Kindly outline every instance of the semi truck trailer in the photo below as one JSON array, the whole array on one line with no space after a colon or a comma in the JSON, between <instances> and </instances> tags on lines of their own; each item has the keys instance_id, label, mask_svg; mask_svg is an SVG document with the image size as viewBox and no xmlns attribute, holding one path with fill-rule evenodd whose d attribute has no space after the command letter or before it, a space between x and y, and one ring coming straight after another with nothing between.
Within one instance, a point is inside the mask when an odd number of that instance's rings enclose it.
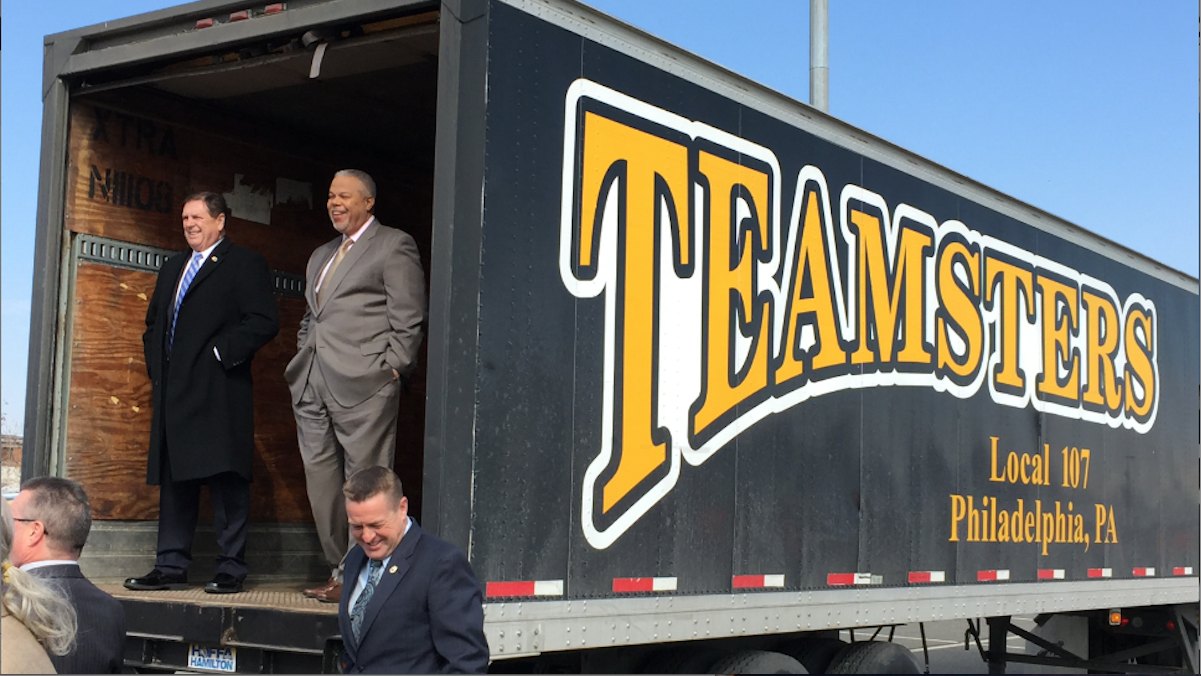
<instances>
[{"instance_id":1,"label":"semi truck trailer","mask_svg":"<svg viewBox=\"0 0 1201 676\"><path fill-rule=\"evenodd\" d=\"M232 206L228 237L265 255L273 271L282 331L253 358L256 421L249 590L213 597L200 591L133 592L108 584L128 612L127 666L138 670L337 671L341 643L335 610L297 592L324 577L284 373L304 310L305 261L332 234L321 198L335 170L354 166L376 177L380 220L415 236L430 289L427 341L401 404L395 464L421 526L464 549L482 585L493 671L854 673L918 668L908 653L886 640L897 625L960 619L994 672L1013 662L1130 673L1198 671L1199 281L571 0L205 0L47 37L23 476L62 475L84 484L96 519L82 564L91 578L113 581L145 570L153 559L158 495L144 480L152 401L140 339L160 263L180 248L180 199L198 189L223 192ZM1006 651L1011 633L1028 640L1028 652ZM1013 624L1015 615L1038 617L1035 632ZM212 536L192 572L202 578Z\"/></svg>"}]
</instances>

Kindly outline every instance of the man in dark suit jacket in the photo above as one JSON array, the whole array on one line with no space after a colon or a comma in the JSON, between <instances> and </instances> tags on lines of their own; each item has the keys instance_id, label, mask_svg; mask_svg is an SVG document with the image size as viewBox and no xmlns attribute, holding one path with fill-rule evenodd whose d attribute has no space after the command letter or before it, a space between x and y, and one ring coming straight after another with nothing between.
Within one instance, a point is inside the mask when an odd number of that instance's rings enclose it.
<instances>
[{"instance_id":1,"label":"man in dark suit jacket","mask_svg":"<svg viewBox=\"0 0 1201 676\"><path fill-rule=\"evenodd\" d=\"M149 575L126 580L125 587L140 590L180 588L186 585L202 484L208 484L214 510L214 524L220 549L215 577L204 589L212 593L240 592L247 573L245 549L250 507L249 491L254 444L252 356L278 333L279 319L270 271L262 255L232 244L224 235L228 209L222 195L206 192L188 196L183 207L183 231L190 249L169 258L162 267L147 313L144 352L153 390L153 411L146 483L160 486L160 511L155 568Z\"/></svg>"},{"instance_id":2,"label":"man in dark suit jacket","mask_svg":"<svg viewBox=\"0 0 1201 676\"><path fill-rule=\"evenodd\" d=\"M121 603L98 588L83 576L78 561L89 534L92 518L90 503L84 489L75 481L53 477L39 477L26 482L12 504L14 519L14 542L10 557L13 564L59 589L76 610L78 626L75 647L64 656L48 654L58 673L121 673L124 664L125 616Z\"/></svg>"},{"instance_id":3,"label":"man in dark suit jacket","mask_svg":"<svg viewBox=\"0 0 1201 676\"><path fill-rule=\"evenodd\" d=\"M325 602L340 601L343 561L350 544L340 488L347 477L362 466L394 466L396 430L401 387L415 366L426 313L425 279L414 238L402 231L381 225L373 216L376 186L369 174L356 170L337 171L330 187L327 209L338 236L313 252L307 267L306 310L297 335L298 352L284 372L291 392L301 454L305 467L308 493L319 538L331 575L324 585L303 591L306 595Z\"/></svg>"},{"instance_id":4,"label":"man in dark suit jacket","mask_svg":"<svg viewBox=\"0 0 1201 676\"><path fill-rule=\"evenodd\" d=\"M346 481L343 489L350 529L358 544L348 552L345 567L345 590L339 605L339 623L344 644L344 673L485 673L489 663L489 649L484 635L481 587L465 556L457 547L425 532L407 514L407 504L399 478L392 469L377 466L359 470Z\"/></svg>"}]
</instances>

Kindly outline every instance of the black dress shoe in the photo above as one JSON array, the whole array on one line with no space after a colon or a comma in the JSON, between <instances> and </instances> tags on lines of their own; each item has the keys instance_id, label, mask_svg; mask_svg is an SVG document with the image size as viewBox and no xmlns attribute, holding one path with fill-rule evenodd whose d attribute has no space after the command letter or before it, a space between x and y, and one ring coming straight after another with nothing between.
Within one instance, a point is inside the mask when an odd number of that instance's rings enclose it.
<instances>
[{"instance_id":1,"label":"black dress shoe","mask_svg":"<svg viewBox=\"0 0 1201 676\"><path fill-rule=\"evenodd\" d=\"M165 573L156 568L145 576L127 579L123 582L125 587L132 590L176 590L188 588L186 574L173 575Z\"/></svg>"},{"instance_id":2,"label":"black dress shoe","mask_svg":"<svg viewBox=\"0 0 1201 676\"><path fill-rule=\"evenodd\" d=\"M243 591L243 585L242 581L227 573L217 573L213 580L205 585L204 591L208 593L237 593Z\"/></svg>"}]
</instances>

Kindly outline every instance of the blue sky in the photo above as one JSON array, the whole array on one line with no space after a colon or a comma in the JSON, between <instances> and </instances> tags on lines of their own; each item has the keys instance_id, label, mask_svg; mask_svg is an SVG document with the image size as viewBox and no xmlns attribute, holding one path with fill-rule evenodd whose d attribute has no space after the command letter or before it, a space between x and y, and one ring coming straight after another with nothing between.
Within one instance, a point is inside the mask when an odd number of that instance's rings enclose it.
<instances>
[{"instance_id":1,"label":"blue sky","mask_svg":"<svg viewBox=\"0 0 1201 676\"><path fill-rule=\"evenodd\" d=\"M830 113L862 129L1193 276L1198 275L1198 14L1194 0L1164 0L1152 3L1105 0L1005 0L893 2L874 0L830 1ZM10 2L4 40L10 51L2 63L2 206L0 240L0 358L0 383L6 432L20 432L23 418L41 117L42 36L173 5L162 0L56 0L52 3ZM599 9L801 101L808 100L808 2L801 0L592 0Z\"/></svg>"}]
</instances>

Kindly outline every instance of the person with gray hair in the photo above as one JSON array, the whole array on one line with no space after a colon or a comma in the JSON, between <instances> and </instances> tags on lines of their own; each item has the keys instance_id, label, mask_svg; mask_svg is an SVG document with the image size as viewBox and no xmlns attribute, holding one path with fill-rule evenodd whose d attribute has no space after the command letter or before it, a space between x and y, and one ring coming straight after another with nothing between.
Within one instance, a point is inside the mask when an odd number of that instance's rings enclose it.
<instances>
[{"instance_id":1,"label":"person with gray hair","mask_svg":"<svg viewBox=\"0 0 1201 676\"><path fill-rule=\"evenodd\" d=\"M0 597L0 641L4 649L0 652L0 673L55 673L55 668L48 654L62 655L70 651L75 644L76 628L76 612L67 600L36 578L14 566L10 561L15 535L14 518L7 500L0 500L0 567L3 571L2 593Z\"/></svg>"},{"instance_id":2,"label":"person with gray hair","mask_svg":"<svg viewBox=\"0 0 1201 676\"><path fill-rule=\"evenodd\" d=\"M87 494L79 483L65 478L39 477L25 482L12 504L13 519L22 526L16 530L10 559L22 572L40 579L59 592L71 604L77 617L78 631L73 649L61 654L51 654L50 659L58 673L120 673L124 665L125 615L121 603L97 587L84 576L78 563L90 532L92 512Z\"/></svg>"},{"instance_id":3,"label":"person with gray hair","mask_svg":"<svg viewBox=\"0 0 1201 676\"><path fill-rule=\"evenodd\" d=\"M328 195L327 211L338 236L314 251L307 266L306 309L297 334L298 352L284 371L291 393L310 502L330 577L324 585L303 591L306 596L335 604L341 597L343 560L351 544L341 487L346 478L360 468L374 466L394 467L399 397L416 364L426 313L425 278L415 240L407 233L384 225L375 218L376 183L366 172L348 168L335 173Z\"/></svg>"}]
</instances>

